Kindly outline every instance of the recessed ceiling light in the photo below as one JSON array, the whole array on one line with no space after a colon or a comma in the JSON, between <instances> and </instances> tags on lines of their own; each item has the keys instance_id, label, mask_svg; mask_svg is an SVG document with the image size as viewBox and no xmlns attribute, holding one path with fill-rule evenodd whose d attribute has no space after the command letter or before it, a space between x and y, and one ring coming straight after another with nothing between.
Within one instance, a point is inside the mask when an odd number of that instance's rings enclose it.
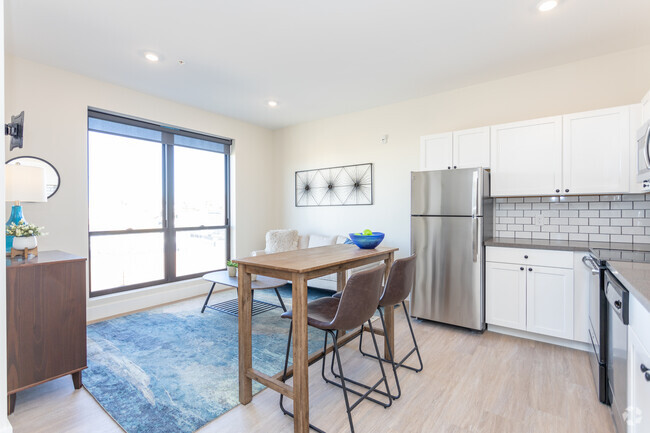
<instances>
[{"instance_id":1,"label":"recessed ceiling light","mask_svg":"<svg viewBox=\"0 0 650 433\"><path fill-rule=\"evenodd\" d=\"M538 7L537 5L539 11L544 12L549 11L555 8L558 4L558 0L543 0L538 3Z\"/></svg>"},{"instance_id":2,"label":"recessed ceiling light","mask_svg":"<svg viewBox=\"0 0 650 433\"><path fill-rule=\"evenodd\" d=\"M267 104L268 104L269 107L276 107L278 106L278 102L273 100L269 100Z\"/></svg>"},{"instance_id":3,"label":"recessed ceiling light","mask_svg":"<svg viewBox=\"0 0 650 433\"><path fill-rule=\"evenodd\" d=\"M153 53L150 52L145 54L145 58L150 61L153 62L158 62L159 60L159 56L154 53Z\"/></svg>"}]
</instances>

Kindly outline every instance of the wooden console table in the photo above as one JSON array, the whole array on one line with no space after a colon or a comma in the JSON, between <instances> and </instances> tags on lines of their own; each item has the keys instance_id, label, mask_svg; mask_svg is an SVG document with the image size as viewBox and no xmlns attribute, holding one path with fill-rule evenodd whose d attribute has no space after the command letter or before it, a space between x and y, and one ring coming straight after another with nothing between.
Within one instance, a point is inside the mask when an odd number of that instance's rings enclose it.
<instances>
[{"instance_id":1,"label":"wooden console table","mask_svg":"<svg viewBox=\"0 0 650 433\"><path fill-rule=\"evenodd\" d=\"M397 248L379 247L375 249L360 249L354 245L340 244L251 257L235 260L239 265L238 299L239 303L239 401L246 406L252 399L252 379L292 399L294 403L294 433L309 433L308 347L307 306L307 280L329 274L337 273L339 291L344 287L345 270L380 261L386 262L386 279ZM252 367L251 274L263 275L292 281L293 336L293 387L276 378L268 376ZM392 306L385 309L387 333L384 345L394 347L393 319L394 315Z\"/></svg>"},{"instance_id":2,"label":"wooden console table","mask_svg":"<svg viewBox=\"0 0 650 433\"><path fill-rule=\"evenodd\" d=\"M7 372L8 412L13 413L17 392L71 373L75 389L82 387L81 371L86 368L86 259L59 251L42 251L38 256L18 257L6 260L7 296Z\"/></svg>"}]
</instances>

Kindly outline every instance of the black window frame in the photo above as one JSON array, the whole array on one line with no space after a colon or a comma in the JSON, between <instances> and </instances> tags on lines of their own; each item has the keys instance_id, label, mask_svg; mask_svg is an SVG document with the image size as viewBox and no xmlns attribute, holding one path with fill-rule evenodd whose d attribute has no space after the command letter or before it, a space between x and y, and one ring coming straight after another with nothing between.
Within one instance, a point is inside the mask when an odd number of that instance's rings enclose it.
<instances>
[{"instance_id":1,"label":"black window frame","mask_svg":"<svg viewBox=\"0 0 650 433\"><path fill-rule=\"evenodd\" d=\"M210 135L181 128L133 118L89 107L88 112L87 135L87 158L90 154L88 134L93 131L155 142L162 144L162 194L162 216L163 220L161 228L91 231L88 220L88 254L89 270L88 289L90 298L96 297L200 277L209 272L226 269L225 262L223 267L193 274L180 276L176 276L176 233L184 231L213 230L225 230L226 250L226 259L229 260L231 247L230 218L231 203L230 194L230 158L232 139ZM175 227L174 214L174 150L176 146L215 152L224 154L225 196L225 218L224 225L181 227ZM164 278L157 280L105 289L93 292L92 287L91 268L91 237L96 236L127 234L139 234L142 233L163 233L164 241ZM161 141L154 140L95 129L90 126L91 118L143 128L161 132ZM175 135L197 139L214 143L214 149L209 146L194 146L186 144L175 144L174 139ZM87 172L88 206L90 206L90 165L87 159Z\"/></svg>"}]
</instances>

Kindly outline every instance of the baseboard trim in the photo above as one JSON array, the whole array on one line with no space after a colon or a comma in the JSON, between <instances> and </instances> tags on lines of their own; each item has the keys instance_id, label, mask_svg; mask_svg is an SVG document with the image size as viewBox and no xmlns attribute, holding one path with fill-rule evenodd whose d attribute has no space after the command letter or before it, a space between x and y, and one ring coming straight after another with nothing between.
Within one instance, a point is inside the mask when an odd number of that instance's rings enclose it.
<instances>
[{"instance_id":1,"label":"baseboard trim","mask_svg":"<svg viewBox=\"0 0 650 433\"><path fill-rule=\"evenodd\" d=\"M557 345L569 348L588 352L592 351L591 344L586 343L538 334L494 325L487 325L487 330L493 332L531 340Z\"/></svg>"},{"instance_id":2,"label":"baseboard trim","mask_svg":"<svg viewBox=\"0 0 650 433\"><path fill-rule=\"evenodd\" d=\"M87 322L91 323L113 317L131 313L197 296L206 295L211 285L212 284L200 278L188 280L125 292L108 295L89 299L87 305Z\"/></svg>"}]
</instances>

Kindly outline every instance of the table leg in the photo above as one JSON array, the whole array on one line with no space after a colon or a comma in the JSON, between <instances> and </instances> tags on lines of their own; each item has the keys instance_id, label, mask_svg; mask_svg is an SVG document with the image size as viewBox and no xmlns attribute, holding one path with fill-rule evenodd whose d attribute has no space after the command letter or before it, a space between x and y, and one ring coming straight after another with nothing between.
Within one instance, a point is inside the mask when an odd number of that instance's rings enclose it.
<instances>
[{"instance_id":1,"label":"table leg","mask_svg":"<svg viewBox=\"0 0 650 433\"><path fill-rule=\"evenodd\" d=\"M73 384L75 389L80 389L82 386L82 373L83 372L79 371L71 374L73 382Z\"/></svg>"},{"instance_id":2,"label":"table leg","mask_svg":"<svg viewBox=\"0 0 650 433\"><path fill-rule=\"evenodd\" d=\"M203 313L206 307L211 296L216 283L213 283L210 289L203 306L201 310L201 313Z\"/></svg>"},{"instance_id":3,"label":"table leg","mask_svg":"<svg viewBox=\"0 0 650 433\"><path fill-rule=\"evenodd\" d=\"M245 266L240 264L238 276L238 323L239 345L239 402L245 405L249 403L252 399L252 380L247 375L248 370L252 368L252 302L251 275L247 271Z\"/></svg>"},{"instance_id":4,"label":"table leg","mask_svg":"<svg viewBox=\"0 0 650 433\"><path fill-rule=\"evenodd\" d=\"M386 328L386 334L384 340L384 358L389 359L389 348L394 349L394 306L388 306L384 308L384 316ZM386 265L384 280L386 283L394 258L394 253L390 253L389 257L384 261ZM393 349L392 353L395 354L395 352Z\"/></svg>"},{"instance_id":5,"label":"table leg","mask_svg":"<svg viewBox=\"0 0 650 433\"><path fill-rule=\"evenodd\" d=\"M293 335L293 383L294 397L293 401L294 405L294 433L309 433L309 398L308 375L308 336L307 313L307 282L303 275L293 275L292 283Z\"/></svg>"},{"instance_id":6,"label":"table leg","mask_svg":"<svg viewBox=\"0 0 650 433\"><path fill-rule=\"evenodd\" d=\"M340 271L338 272L337 273L337 292L341 292L345 287L347 281L346 280L346 272L348 271Z\"/></svg>"}]
</instances>

